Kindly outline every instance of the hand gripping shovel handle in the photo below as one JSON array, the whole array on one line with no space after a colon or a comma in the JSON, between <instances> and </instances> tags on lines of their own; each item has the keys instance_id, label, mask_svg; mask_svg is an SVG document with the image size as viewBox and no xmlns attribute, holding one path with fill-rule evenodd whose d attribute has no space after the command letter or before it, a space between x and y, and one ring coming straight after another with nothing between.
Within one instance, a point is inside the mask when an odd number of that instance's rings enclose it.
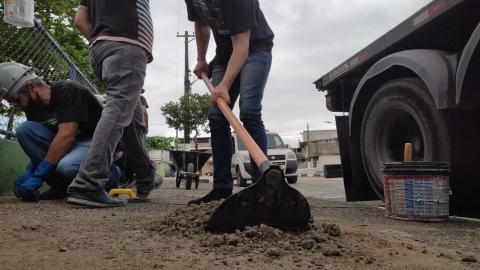
<instances>
[{"instance_id":1,"label":"hand gripping shovel handle","mask_svg":"<svg viewBox=\"0 0 480 270\"><path fill-rule=\"evenodd\" d=\"M246 147L249 153L259 168L264 162L268 162L268 158L262 151L250 135L245 129L240 121L236 117L233 113L228 105L223 98L219 97L216 101L217 105L220 109L225 117L233 128L239 137ZM202 78L208 89L213 94L214 87L205 73L202 73Z\"/></svg>"}]
</instances>

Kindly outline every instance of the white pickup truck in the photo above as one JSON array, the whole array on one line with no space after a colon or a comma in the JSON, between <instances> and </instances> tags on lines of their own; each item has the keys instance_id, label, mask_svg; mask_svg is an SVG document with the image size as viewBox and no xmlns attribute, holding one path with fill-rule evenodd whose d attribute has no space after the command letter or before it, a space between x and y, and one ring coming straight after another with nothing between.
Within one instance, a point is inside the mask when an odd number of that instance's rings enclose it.
<instances>
[{"instance_id":1,"label":"white pickup truck","mask_svg":"<svg viewBox=\"0 0 480 270\"><path fill-rule=\"evenodd\" d=\"M298 162L295 154L291 149L287 148L279 135L273 132L267 132L267 139L268 151L267 155L272 164L279 166L283 170L289 184L295 184L298 178L297 174ZM247 181L251 179L251 162L249 154L244 145L234 132L232 135L233 139L233 153L231 167L233 177L237 180L237 184L242 187L247 186Z\"/></svg>"}]
</instances>

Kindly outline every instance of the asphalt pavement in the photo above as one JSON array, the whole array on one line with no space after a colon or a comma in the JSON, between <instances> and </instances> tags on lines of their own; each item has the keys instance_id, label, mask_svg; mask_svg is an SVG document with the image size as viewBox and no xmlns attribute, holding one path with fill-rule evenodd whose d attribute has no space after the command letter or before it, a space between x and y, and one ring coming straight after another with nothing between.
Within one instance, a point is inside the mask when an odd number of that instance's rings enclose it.
<instances>
[{"instance_id":1,"label":"asphalt pavement","mask_svg":"<svg viewBox=\"0 0 480 270\"><path fill-rule=\"evenodd\" d=\"M301 176L300 172L297 183L290 185L300 191L304 196L312 198L321 199L344 202L346 201L343 180L343 178L329 178L329 179L319 176L321 174L307 174L310 176L302 176ZM212 183L213 181L211 176L202 176L201 181L201 188L209 188L208 183ZM234 193L242 188L237 187L235 182ZM252 183L249 180L248 183Z\"/></svg>"},{"instance_id":2,"label":"asphalt pavement","mask_svg":"<svg viewBox=\"0 0 480 270\"><path fill-rule=\"evenodd\" d=\"M304 196L313 198L340 201L345 202L345 193L344 189L343 178L332 178L328 179L323 177L299 177L297 183L292 186L301 192Z\"/></svg>"}]
</instances>

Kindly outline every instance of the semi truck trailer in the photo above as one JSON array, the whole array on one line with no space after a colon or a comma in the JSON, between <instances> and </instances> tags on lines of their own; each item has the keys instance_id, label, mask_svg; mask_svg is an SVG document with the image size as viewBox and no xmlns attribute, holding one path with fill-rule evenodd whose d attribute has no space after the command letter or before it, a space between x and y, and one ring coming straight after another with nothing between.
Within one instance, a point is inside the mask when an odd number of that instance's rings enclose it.
<instances>
[{"instance_id":1,"label":"semi truck trailer","mask_svg":"<svg viewBox=\"0 0 480 270\"><path fill-rule=\"evenodd\" d=\"M381 169L382 162L402 161L405 142L413 145L413 161L438 161L451 162L450 187L450 212L454 215L473 217L480 217L480 0L436 0L423 7L404 21L315 81L316 88L326 94L326 106L330 111L335 112L346 196L348 201L383 199L383 177Z\"/></svg>"}]
</instances>

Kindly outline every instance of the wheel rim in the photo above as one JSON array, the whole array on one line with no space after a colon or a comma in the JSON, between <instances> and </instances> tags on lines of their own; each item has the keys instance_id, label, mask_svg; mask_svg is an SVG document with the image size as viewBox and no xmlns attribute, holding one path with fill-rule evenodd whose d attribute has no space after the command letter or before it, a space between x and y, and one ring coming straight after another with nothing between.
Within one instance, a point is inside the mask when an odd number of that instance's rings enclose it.
<instances>
[{"instance_id":1,"label":"wheel rim","mask_svg":"<svg viewBox=\"0 0 480 270\"><path fill-rule=\"evenodd\" d=\"M393 108L383 113L384 119L388 119L388 121L379 121L376 126L373 138L370 142L373 144L373 149L376 159L371 161L377 175L376 180L378 188L383 186L383 176L380 170L381 162L403 161L404 157L404 149L405 143L412 143L412 160L417 161L426 160L426 152L424 132L422 130L417 121L411 113L403 109L397 108Z\"/></svg>"},{"instance_id":2,"label":"wheel rim","mask_svg":"<svg viewBox=\"0 0 480 270\"><path fill-rule=\"evenodd\" d=\"M419 126L411 114L403 110L395 109L386 114L389 121L387 122L380 123L376 133L377 137L375 141L376 145L377 155L384 161L403 161L404 149L405 143L412 143L413 153L412 160L423 160L425 156L425 151L423 135Z\"/></svg>"}]
</instances>

